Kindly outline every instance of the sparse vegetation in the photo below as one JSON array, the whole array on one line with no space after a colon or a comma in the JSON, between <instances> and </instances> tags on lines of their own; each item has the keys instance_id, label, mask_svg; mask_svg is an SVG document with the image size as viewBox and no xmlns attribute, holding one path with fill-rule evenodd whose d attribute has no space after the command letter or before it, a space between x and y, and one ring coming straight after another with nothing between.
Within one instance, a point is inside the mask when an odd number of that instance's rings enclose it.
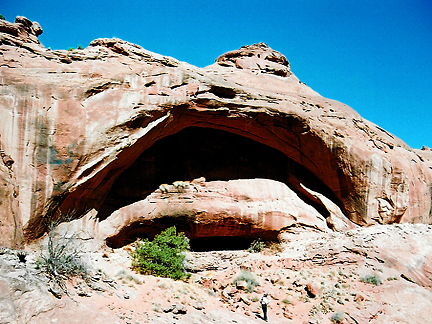
<instances>
[{"instance_id":1,"label":"sparse vegetation","mask_svg":"<svg viewBox=\"0 0 432 324\"><path fill-rule=\"evenodd\" d=\"M258 302L259 300L260 299L256 296L252 296L250 299L251 302Z\"/></svg>"},{"instance_id":2,"label":"sparse vegetation","mask_svg":"<svg viewBox=\"0 0 432 324\"><path fill-rule=\"evenodd\" d=\"M253 291L255 287L259 285L259 283L255 275L251 272L247 270L241 270L235 278L233 283L236 285L242 281L244 281L247 285L246 290L247 292L251 292Z\"/></svg>"},{"instance_id":3,"label":"sparse vegetation","mask_svg":"<svg viewBox=\"0 0 432 324\"><path fill-rule=\"evenodd\" d=\"M281 242L273 241L269 241L265 243L265 250L269 253L267 254L272 254L282 252L283 249L280 243Z\"/></svg>"},{"instance_id":4,"label":"sparse vegetation","mask_svg":"<svg viewBox=\"0 0 432 324\"><path fill-rule=\"evenodd\" d=\"M184 280L189 278L191 276L184 269L183 263L185 258L184 252L189 251L189 239L182 233L177 234L176 227L174 226L167 229L155 237L151 243L148 239L142 240L138 240L136 244L136 249L131 254L133 259L132 266L138 272L144 274L170 278L176 280Z\"/></svg>"},{"instance_id":5,"label":"sparse vegetation","mask_svg":"<svg viewBox=\"0 0 432 324\"><path fill-rule=\"evenodd\" d=\"M175 181L174 183L173 181L173 186L176 188L179 193L181 193L185 192L188 187L190 186L190 182L186 181Z\"/></svg>"},{"instance_id":6,"label":"sparse vegetation","mask_svg":"<svg viewBox=\"0 0 432 324\"><path fill-rule=\"evenodd\" d=\"M360 278L360 279L362 282L371 284L376 285L380 285L382 284L382 280L376 275L372 275L368 274Z\"/></svg>"},{"instance_id":7,"label":"sparse vegetation","mask_svg":"<svg viewBox=\"0 0 432 324\"><path fill-rule=\"evenodd\" d=\"M309 316L314 316L318 313L327 314L333 311L333 307L330 303L323 301L319 303L314 305L309 312Z\"/></svg>"},{"instance_id":8,"label":"sparse vegetation","mask_svg":"<svg viewBox=\"0 0 432 324\"><path fill-rule=\"evenodd\" d=\"M218 295L211 289L207 288L205 290L210 296L215 297Z\"/></svg>"},{"instance_id":9,"label":"sparse vegetation","mask_svg":"<svg viewBox=\"0 0 432 324\"><path fill-rule=\"evenodd\" d=\"M142 281L138 276L128 272L127 271L123 269L124 270L120 270L117 274L117 277L122 280L123 283L133 282L136 284L142 284Z\"/></svg>"},{"instance_id":10,"label":"sparse vegetation","mask_svg":"<svg viewBox=\"0 0 432 324\"><path fill-rule=\"evenodd\" d=\"M340 323L344 320L345 316L345 312L336 312L338 313L334 313L330 318L330 320L334 323Z\"/></svg>"},{"instance_id":11,"label":"sparse vegetation","mask_svg":"<svg viewBox=\"0 0 432 324\"><path fill-rule=\"evenodd\" d=\"M80 256L80 251L77 244L77 234L59 233L56 228L59 223L53 223L50 227L47 239L46 247L42 247L40 256L36 262L37 268L49 278L56 288L60 288L63 292L67 292L66 281L74 277L79 277L86 279L89 271L87 266Z\"/></svg>"},{"instance_id":12,"label":"sparse vegetation","mask_svg":"<svg viewBox=\"0 0 432 324\"><path fill-rule=\"evenodd\" d=\"M83 50L84 48L83 49L82 45L78 45L77 49L79 50Z\"/></svg>"},{"instance_id":13,"label":"sparse vegetation","mask_svg":"<svg viewBox=\"0 0 432 324\"><path fill-rule=\"evenodd\" d=\"M251 253L258 253L264 250L265 246L265 243L260 240L262 239L258 239L253 241L247 251Z\"/></svg>"},{"instance_id":14,"label":"sparse vegetation","mask_svg":"<svg viewBox=\"0 0 432 324\"><path fill-rule=\"evenodd\" d=\"M68 50L69 51L74 51L74 48L73 47L69 47Z\"/></svg>"},{"instance_id":15,"label":"sparse vegetation","mask_svg":"<svg viewBox=\"0 0 432 324\"><path fill-rule=\"evenodd\" d=\"M0 20L5 20L5 18L1 13L0 16Z\"/></svg>"}]
</instances>

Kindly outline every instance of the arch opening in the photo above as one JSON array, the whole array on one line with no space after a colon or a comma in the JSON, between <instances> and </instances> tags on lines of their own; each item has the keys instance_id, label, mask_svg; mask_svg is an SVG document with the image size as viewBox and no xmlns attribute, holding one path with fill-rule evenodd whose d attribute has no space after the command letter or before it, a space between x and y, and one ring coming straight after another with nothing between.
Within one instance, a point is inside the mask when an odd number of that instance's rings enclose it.
<instances>
[{"instance_id":1,"label":"arch opening","mask_svg":"<svg viewBox=\"0 0 432 324\"><path fill-rule=\"evenodd\" d=\"M264 179L277 181L284 184L302 200L324 218L330 217L330 212L321 200L309 191L305 187L327 198L340 207L340 203L333 192L311 172L276 149L248 138L218 129L195 127L188 127L172 135L167 136L159 140L141 154L129 168L124 171L114 182L99 210L98 217L101 222L117 210L137 202L142 203L164 183L170 184L176 181L190 181L204 176L207 182L252 179ZM182 219L178 214L164 214L163 218L157 217L146 222L139 221L129 225L119 233L107 239L107 244L112 247L120 247L129 243L140 237L152 237L169 226L175 225L191 239L195 248L202 245L204 250L214 249L219 245L224 249L232 245L242 250L256 238L276 240L279 232L262 229L251 229L249 225L240 223L234 224L228 215L227 221L217 221L213 230L187 218ZM215 235L214 229L220 233Z\"/></svg>"},{"instance_id":2,"label":"arch opening","mask_svg":"<svg viewBox=\"0 0 432 324\"><path fill-rule=\"evenodd\" d=\"M251 245L255 238L234 236L235 237L210 237L191 239L190 242L191 251L196 252L221 251L230 251L247 250Z\"/></svg>"},{"instance_id":3,"label":"arch opening","mask_svg":"<svg viewBox=\"0 0 432 324\"><path fill-rule=\"evenodd\" d=\"M270 231L258 233L249 236L247 229L243 227L243 231L237 232L237 235L227 236L217 236L199 237L200 227L181 217L177 218L164 217L153 222L143 223L133 225L119 235L107 238L106 242L108 247L115 248L119 248L125 245L132 243L138 239L147 239L152 240L163 231L170 227L175 226L178 233L183 232L190 241L191 252L225 251L244 250L249 248L254 240L260 239L264 242L274 242L278 241L278 232L274 231Z\"/></svg>"},{"instance_id":4,"label":"arch opening","mask_svg":"<svg viewBox=\"0 0 432 324\"><path fill-rule=\"evenodd\" d=\"M331 190L312 173L304 167L277 150L248 138L228 132L211 128L189 127L159 140L154 145L142 153L136 161L117 178L106 197L98 212L98 219L105 220L111 213L120 208L146 198L151 193L164 183L170 184L176 181L188 181L205 176L207 181L262 178L275 180L286 184L298 194L302 199L306 200L320 212L324 217L328 217L328 211L320 204L306 196L300 185L303 184L309 188L324 195L340 207L340 202Z\"/></svg>"}]
</instances>

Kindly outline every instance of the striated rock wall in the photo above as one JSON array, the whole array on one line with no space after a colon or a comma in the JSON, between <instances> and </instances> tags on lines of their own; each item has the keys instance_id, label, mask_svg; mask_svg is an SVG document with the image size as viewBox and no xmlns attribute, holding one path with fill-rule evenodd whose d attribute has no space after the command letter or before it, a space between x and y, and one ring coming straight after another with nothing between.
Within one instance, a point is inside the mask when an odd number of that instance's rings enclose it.
<instances>
[{"instance_id":1,"label":"striated rock wall","mask_svg":"<svg viewBox=\"0 0 432 324\"><path fill-rule=\"evenodd\" d=\"M263 43L247 46L220 56L213 65L202 69L145 50L141 47L118 39L96 39L85 50L53 51L44 48L36 38L43 31L38 24L21 17L14 23L0 22L0 130L3 150L16 162L8 169L0 170L8 189L2 197L2 205L13 211L13 216L4 216L5 228L10 228L18 240L23 229L28 240L42 235L50 221L73 210L77 216L93 208L95 214L111 205L119 178L145 153L164 138L178 135L180 131L191 127L216 129L250 139L277 151L287 158L286 169L292 164L299 165L313 175L322 195L333 201L347 218L359 225L401 222L418 222L431 223L432 154L428 149L414 150L393 135L364 119L348 106L322 97L295 77L286 58ZM139 197L126 196L117 210L144 199L162 183L191 179L185 168L156 184L140 177ZM285 173L282 182L293 188L312 207L315 195L305 193L301 172ZM142 160L142 169L155 168L155 155ZM180 153L169 161L168 165L181 165L186 157ZM236 180L236 174L232 169L226 179L209 180ZM194 160L193 153L188 153L188 160ZM7 245L15 239L11 238L2 243ZM106 211L102 219L112 215Z\"/></svg>"},{"instance_id":2,"label":"striated rock wall","mask_svg":"<svg viewBox=\"0 0 432 324\"><path fill-rule=\"evenodd\" d=\"M20 214L18 196L18 186L13 170L12 172L13 159L2 150L1 141L0 142L0 198L0 246L9 246L15 248L21 247L23 240L22 224Z\"/></svg>"}]
</instances>

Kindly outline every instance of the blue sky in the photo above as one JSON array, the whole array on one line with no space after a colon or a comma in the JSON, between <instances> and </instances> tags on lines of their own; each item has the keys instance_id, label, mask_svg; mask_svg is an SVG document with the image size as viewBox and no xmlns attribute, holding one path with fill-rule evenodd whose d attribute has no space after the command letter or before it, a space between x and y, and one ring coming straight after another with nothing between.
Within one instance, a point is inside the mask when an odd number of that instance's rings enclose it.
<instances>
[{"instance_id":1,"label":"blue sky","mask_svg":"<svg viewBox=\"0 0 432 324\"><path fill-rule=\"evenodd\" d=\"M415 149L425 145L432 148L431 124L432 118L432 0L335 0L259 1L253 0L225 1L140 0L69 1L55 0L42 1L0 0L0 13L10 22L18 15L22 15L41 24L44 32L39 38L45 47L60 49L88 45L91 40L102 37L117 37L138 44L151 51L174 57L200 67L212 64L219 55L244 45L260 42L264 42L287 57L295 74L303 81L323 96L346 103L367 119L399 137Z\"/></svg>"}]
</instances>

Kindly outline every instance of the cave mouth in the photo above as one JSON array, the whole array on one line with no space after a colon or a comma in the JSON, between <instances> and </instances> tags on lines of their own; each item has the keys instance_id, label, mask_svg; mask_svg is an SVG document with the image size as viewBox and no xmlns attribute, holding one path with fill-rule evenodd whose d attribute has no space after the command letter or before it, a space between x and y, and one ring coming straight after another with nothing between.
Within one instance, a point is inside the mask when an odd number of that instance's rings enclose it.
<instances>
[{"instance_id":1,"label":"cave mouth","mask_svg":"<svg viewBox=\"0 0 432 324\"><path fill-rule=\"evenodd\" d=\"M192 239L190 241L190 247L192 252L198 252L221 251L230 251L247 250L251 245L255 239L255 238L236 236L225 236L219 237L207 237Z\"/></svg>"},{"instance_id":2,"label":"cave mouth","mask_svg":"<svg viewBox=\"0 0 432 324\"><path fill-rule=\"evenodd\" d=\"M286 184L304 200L317 209L324 217L328 217L328 211L322 206L305 196L293 182L292 179L317 192L321 193L340 207L341 203L334 193L310 171L281 152L271 147L248 138L225 131L211 128L193 127L188 127L172 135L167 136L159 140L141 154L134 163L115 180L110 190L99 209L97 216L101 222L118 209L144 199L161 185L165 183L170 184L176 181L190 181L204 176L207 181L226 181L238 179L250 179L259 178L275 180Z\"/></svg>"},{"instance_id":3,"label":"cave mouth","mask_svg":"<svg viewBox=\"0 0 432 324\"><path fill-rule=\"evenodd\" d=\"M242 225L237 228L236 235L224 236L200 236L200 233L209 233L208 228L204 228L197 224L190 221L185 217L175 218L167 216L162 218L151 221L135 223L128 227L123 231L118 232L117 235L111 236L106 239L107 246L111 248L119 248L132 243L139 239L149 239L151 242L158 234L175 225L177 233L183 232L190 242L191 252L227 251L244 250L249 248L254 240L260 239L264 242L274 242L278 241L279 231L263 231L250 233L248 226Z\"/></svg>"},{"instance_id":4,"label":"cave mouth","mask_svg":"<svg viewBox=\"0 0 432 324\"><path fill-rule=\"evenodd\" d=\"M204 176L207 181L225 181L241 179L268 179L284 183L304 201L316 209L325 219L331 214L322 203L302 189L302 185L325 196L339 206L341 205L332 191L311 172L276 149L248 138L225 131L210 128L188 127L174 134L160 139L140 155L135 162L116 179L98 211L98 217L101 222L112 214L116 210L142 200L159 188L162 183L170 184L176 181L190 181ZM249 226L239 231L233 228L232 233L222 237L212 236L212 232L193 223L181 222L176 230L185 232L186 236L191 239L192 250L204 251L229 249L242 250L249 247L253 240L259 238L268 240L270 235L277 239L278 233L252 233ZM132 242L137 238L144 237L153 238L156 234L180 221L168 215L162 220L154 220L147 223L137 223L106 240L108 247L120 247Z\"/></svg>"},{"instance_id":5,"label":"cave mouth","mask_svg":"<svg viewBox=\"0 0 432 324\"><path fill-rule=\"evenodd\" d=\"M190 250L192 252L230 251L247 250L257 238L253 237L253 238L245 236L218 236L206 237L190 238L190 232L185 232L176 227L177 229L177 234L183 232L189 240ZM139 230L129 234L126 238L109 238L106 243L108 247L115 248L119 248L125 245L133 243L138 239L148 239L152 241L156 235L160 234L163 231L169 227L156 229L141 227Z\"/></svg>"}]
</instances>

